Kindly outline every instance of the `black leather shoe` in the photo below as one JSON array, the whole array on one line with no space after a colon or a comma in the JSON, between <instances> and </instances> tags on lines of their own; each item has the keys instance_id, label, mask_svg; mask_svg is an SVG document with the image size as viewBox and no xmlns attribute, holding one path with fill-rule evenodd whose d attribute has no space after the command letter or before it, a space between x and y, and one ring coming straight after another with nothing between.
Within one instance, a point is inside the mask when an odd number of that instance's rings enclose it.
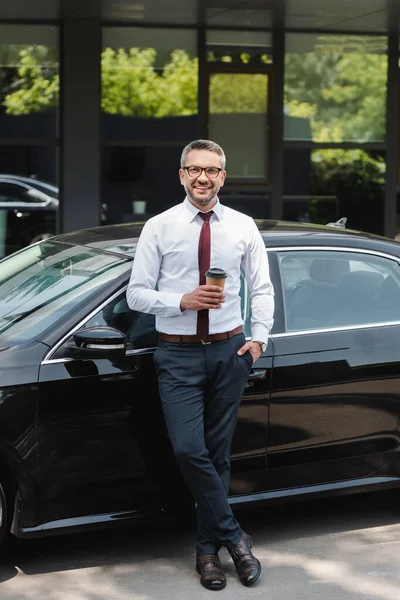
<instances>
[{"instance_id":1,"label":"black leather shoe","mask_svg":"<svg viewBox=\"0 0 400 600\"><path fill-rule=\"evenodd\" d=\"M252 553L251 549L252 545L252 541L250 536L244 532L243 533L242 540L237 545L227 548L232 558L235 565L236 571L243 585L249 586L255 583L258 579L261 573L261 565L257 558Z\"/></svg>"},{"instance_id":2,"label":"black leather shoe","mask_svg":"<svg viewBox=\"0 0 400 600\"><path fill-rule=\"evenodd\" d=\"M218 555L214 554L196 554L196 570L200 575L200 583L206 588L210 590L222 590L226 585L226 577L219 559Z\"/></svg>"}]
</instances>

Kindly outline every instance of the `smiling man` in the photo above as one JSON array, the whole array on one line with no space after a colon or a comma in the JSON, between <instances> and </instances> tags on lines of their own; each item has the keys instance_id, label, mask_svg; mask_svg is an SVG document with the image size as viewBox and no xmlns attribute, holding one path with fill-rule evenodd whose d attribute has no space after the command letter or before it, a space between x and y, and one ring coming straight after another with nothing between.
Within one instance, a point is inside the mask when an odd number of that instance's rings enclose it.
<instances>
[{"instance_id":1,"label":"smiling man","mask_svg":"<svg viewBox=\"0 0 400 600\"><path fill-rule=\"evenodd\" d=\"M220 203L218 193L225 180L226 155L219 145L209 140L195 140L183 148L179 176L186 193L184 201L147 221L139 239L127 293L127 300L131 309L156 315L158 342L154 357L162 406L167 428L178 464L197 505L196 568L203 586L212 590L224 589L226 577L218 555L221 546L225 546L231 555L241 582L246 586L254 584L260 576L262 566L251 550L251 537L241 529L228 502L230 471L230 451L241 398L252 366L266 348L273 322L274 296L264 242L253 219ZM249 287L252 313L250 342L244 337L240 293L240 279L242 269ZM206 272L212 269L218 274L224 286L207 283Z\"/></svg>"}]
</instances>

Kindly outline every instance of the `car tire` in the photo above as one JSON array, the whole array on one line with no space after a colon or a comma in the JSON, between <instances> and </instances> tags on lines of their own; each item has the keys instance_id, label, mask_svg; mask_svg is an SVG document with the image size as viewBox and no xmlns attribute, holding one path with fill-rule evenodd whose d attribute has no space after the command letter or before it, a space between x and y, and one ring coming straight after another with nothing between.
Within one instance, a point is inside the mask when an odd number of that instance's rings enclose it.
<instances>
[{"instance_id":1,"label":"car tire","mask_svg":"<svg viewBox=\"0 0 400 600\"><path fill-rule=\"evenodd\" d=\"M17 543L17 539L11 532L11 527L13 515L13 495L11 491L11 488L7 490L5 486L0 481L0 557L9 556L11 552L15 549Z\"/></svg>"}]
</instances>

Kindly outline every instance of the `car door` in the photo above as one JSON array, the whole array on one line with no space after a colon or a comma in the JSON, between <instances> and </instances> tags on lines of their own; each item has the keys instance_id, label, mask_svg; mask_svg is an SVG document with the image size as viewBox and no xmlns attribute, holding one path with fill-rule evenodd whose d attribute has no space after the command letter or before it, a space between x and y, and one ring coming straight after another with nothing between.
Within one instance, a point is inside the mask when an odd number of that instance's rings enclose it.
<instances>
[{"instance_id":1,"label":"car door","mask_svg":"<svg viewBox=\"0 0 400 600\"><path fill-rule=\"evenodd\" d=\"M378 252L337 248L286 249L277 252L281 289L285 310L283 332L273 335L274 363L268 431L267 466L268 464L268 490L371 477L387 474L391 460L399 446L400 390L400 272L398 259Z\"/></svg>"},{"instance_id":2,"label":"car door","mask_svg":"<svg viewBox=\"0 0 400 600\"><path fill-rule=\"evenodd\" d=\"M73 343L71 336L67 337L52 356L41 366L39 384L38 434L43 496L43 520L47 521L79 515L148 509L162 502L160 495L171 490L176 485L174 465L170 461L172 455L164 430L152 361L152 348L155 344L154 317L128 310L124 291L115 295L81 325L80 329L96 326L112 326L126 333L128 344L126 355L121 359L98 358L89 360L68 359L68 345Z\"/></svg>"},{"instance_id":3,"label":"car door","mask_svg":"<svg viewBox=\"0 0 400 600\"><path fill-rule=\"evenodd\" d=\"M126 511L142 511L190 500L190 495L178 470L164 424L152 356L157 341L153 316L129 310L123 290L102 306L80 327L111 326L127 334L128 348L124 358L116 361L105 358L89 360L66 360L66 348L71 342L71 335L67 337L52 356L41 366L39 382L38 438L43 500L42 521L65 519L73 516ZM265 488L266 460L267 389L270 384L270 351L259 360L249 376L248 386L245 391L232 448L232 495L242 495ZM243 306L249 316L248 296L244 295Z\"/></svg>"},{"instance_id":4,"label":"car door","mask_svg":"<svg viewBox=\"0 0 400 600\"><path fill-rule=\"evenodd\" d=\"M238 420L233 439L231 453L231 467L230 494L232 498L253 493L265 491L266 487L266 439L271 378L272 362L272 345L268 344L266 351L262 354L253 366L244 392L238 416ZM241 281L241 288L242 314L244 322L244 334L248 340L251 336L251 307L249 291L243 275Z\"/></svg>"}]
</instances>

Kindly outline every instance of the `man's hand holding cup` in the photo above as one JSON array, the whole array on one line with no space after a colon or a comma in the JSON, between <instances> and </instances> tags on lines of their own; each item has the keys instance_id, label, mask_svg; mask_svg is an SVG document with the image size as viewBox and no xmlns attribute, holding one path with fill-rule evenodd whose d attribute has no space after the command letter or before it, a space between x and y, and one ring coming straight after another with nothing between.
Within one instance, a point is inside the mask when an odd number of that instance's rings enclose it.
<instances>
[{"instance_id":1,"label":"man's hand holding cup","mask_svg":"<svg viewBox=\"0 0 400 600\"><path fill-rule=\"evenodd\" d=\"M180 307L182 311L189 309L193 310L214 309L222 308L222 304L225 300L224 289L225 282L227 275L223 269L217 268L210 268L206 273L206 284L198 287L191 294L186 294L182 297Z\"/></svg>"}]
</instances>

